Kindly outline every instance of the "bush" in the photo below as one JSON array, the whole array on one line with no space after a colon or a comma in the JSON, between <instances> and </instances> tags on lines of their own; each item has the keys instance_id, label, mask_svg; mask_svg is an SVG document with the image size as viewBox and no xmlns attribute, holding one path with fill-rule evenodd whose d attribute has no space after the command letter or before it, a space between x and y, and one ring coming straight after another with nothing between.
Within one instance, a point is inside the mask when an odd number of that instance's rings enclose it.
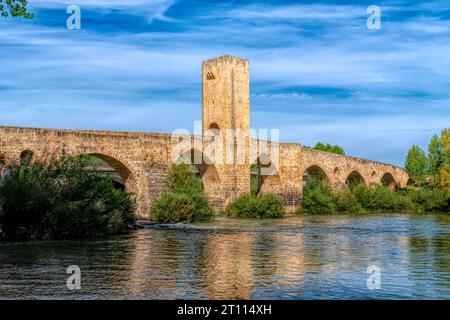
<instances>
[{"instance_id":1,"label":"bush","mask_svg":"<svg viewBox=\"0 0 450 320\"><path fill-rule=\"evenodd\" d=\"M449 200L446 195L444 190L439 189L435 188L416 188L408 191L408 196L418 209L422 211L449 211Z\"/></svg>"},{"instance_id":2,"label":"bush","mask_svg":"<svg viewBox=\"0 0 450 320\"><path fill-rule=\"evenodd\" d=\"M4 238L12 239L23 239L46 238L57 239L86 238L126 232L134 226L134 202L131 195L124 191L115 189L111 179L86 170L85 162L68 160L63 159L46 165L37 163L33 164L26 163L9 167L6 174L0 182L0 227Z\"/></svg>"},{"instance_id":3,"label":"bush","mask_svg":"<svg viewBox=\"0 0 450 320\"><path fill-rule=\"evenodd\" d=\"M379 210L383 211L390 210L403 210L412 209L413 207L411 200L398 191L393 191L382 185L378 185L373 192L373 197L372 206L373 204L372 210Z\"/></svg>"},{"instance_id":4,"label":"bush","mask_svg":"<svg viewBox=\"0 0 450 320\"><path fill-rule=\"evenodd\" d=\"M334 213L336 210L335 200L331 188L318 177L311 177L304 189L302 198L301 203L302 203L302 207L301 211L309 213L321 214L330 213Z\"/></svg>"},{"instance_id":5,"label":"bush","mask_svg":"<svg viewBox=\"0 0 450 320\"><path fill-rule=\"evenodd\" d=\"M169 176L168 183L169 190L160 198L153 202L151 209L151 216L153 221L161 223L173 223L184 222L205 221L212 217L213 212L206 196L203 191L201 180L195 174L187 164L177 164L172 166Z\"/></svg>"},{"instance_id":6,"label":"bush","mask_svg":"<svg viewBox=\"0 0 450 320\"><path fill-rule=\"evenodd\" d=\"M189 222L206 220L210 218L211 214L211 210L209 207L206 197L197 195L189 196L191 195L180 193L168 192L162 197L156 200L152 206L152 216L153 220L162 223L166 223Z\"/></svg>"},{"instance_id":7,"label":"bush","mask_svg":"<svg viewBox=\"0 0 450 320\"><path fill-rule=\"evenodd\" d=\"M354 196L361 207L362 208L366 210L373 210L375 207L373 195L373 191L364 184L357 184L351 188L351 192Z\"/></svg>"},{"instance_id":8,"label":"bush","mask_svg":"<svg viewBox=\"0 0 450 320\"><path fill-rule=\"evenodd\" d=\"M224 213L228 216L243 218L282 218L285 214L283 206L283 202L281 198L275 195L267 193L269 194L258 194L260 195L246 194L242 195L233 202L228 205Z\"/></svg>"},{"instance_id":9,"label":"bush","mask_svg":"<svg viewBox=\"0 0 450 320\"><path fill-rule=\"evenodd\" d=\"M338 193L334 196L336 208L338 212L347 212L356 213L364 211L364 210L358 201L358 200L351 190L348 189Z\"/></svg>"},{"instance_id":10,"label":"bush","mask_svg":"<svg viewBox=\"0 0 450 320\"><path fill-rule=\"evenodd\" d=\"M364 184L359 184L339 192L333 193L329 186L318 178L312 178L308 183L304 190L302 200L302 208L298 211L309 213L320 214L342 212L351 212L351 213L396 210L405 210L415 208L410 198L401 192L397 191L392 191L384 186L378 186L374 189L369 188Z\"/></svg>"}]
</instances>

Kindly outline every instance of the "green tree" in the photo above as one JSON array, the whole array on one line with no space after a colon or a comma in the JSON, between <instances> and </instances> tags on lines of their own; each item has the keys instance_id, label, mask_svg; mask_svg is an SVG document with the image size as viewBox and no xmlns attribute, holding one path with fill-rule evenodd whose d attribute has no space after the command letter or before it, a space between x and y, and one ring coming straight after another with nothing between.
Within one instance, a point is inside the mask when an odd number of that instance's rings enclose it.
<instances>
[{"instance_id":1,"label":"green tree","mask_svg":"<svg viewBox=\"0 0 450 320\"><path fill-rule=\"evenodd\" d=\"M320 142L318 142L314 147L313 149L323 151L330 152L342 155L345 155L343 148L337 145L324 144Z\"/></svg>"},{"instance_id":2,"label":"green tree","mask_svg":"<svg viewBox=\"0 0 450 320\"><path fill-rule=\"evenodd\" d=\"M28 12L27 9L28 1L26 0L0 0L0 16L5 17L11 16L14 17L23 17L29 19L33 18L34 15Z\"/></svg>"},{"instance_id":3,"label":"green tree","mask_svg":"<svg viewBox=\"0 0 450 320\"><path fill-rule=\"evenodd\" d=\"M443 162L444 162L440 171L440 183L441 187L448 198L450 198L450 129L446 129L442 131L440 139L440 143L442 150L443 158Z\"/></svg>"},{"instance_id":4,"label":"green tree","mask_svg":"<svg viewBox=\"0 0 450 320\"><path fill-rule=\"evenodd\" d=\"M430 168L430 172L432 176L435 183L438 184L439 182L439 178L441 169L444 163L444 156L442 151L442 147L438 135L434 135L432 138L428 147L428 155Z\"/></svg>"},{"instance_id":5,"label":"green tree","mask_svg":"<svg viewBox=\"0 0 450 320\"><path fill-rule=\"evenodd\" d=\"M8 239L39 239L43 238L60 239L85 238L124 233L130 230L134 224L134 197L126 191L115 189L111 179L89 171L82 160L61 159L48 164L24 162L19 165L8 166L7 173L0 181L0 235Z\"/></svg>"},{"instance_id":6,"label":"green tree","mask_svg":"<svg viewBox=\"0 0 450 320\"><path fill-rule=\"evenodd\" d=\"M405 168L415 185L421 185L425 183L427 176L429 172L429 162L427 157L424 151L417 145L413 145L409 150L407 155L405 164Z\"/></svg>"}]
</instances>

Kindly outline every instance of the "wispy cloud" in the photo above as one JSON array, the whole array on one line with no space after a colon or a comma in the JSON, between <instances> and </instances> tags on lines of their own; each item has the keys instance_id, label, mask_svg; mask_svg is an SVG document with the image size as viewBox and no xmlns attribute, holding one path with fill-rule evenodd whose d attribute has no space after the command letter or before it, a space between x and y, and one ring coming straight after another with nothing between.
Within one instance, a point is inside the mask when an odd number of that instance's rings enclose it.
<instances>
[{"instance_id":1,"label":"wispy cloud","mask_svg":"<svg viewBox=\"0 0 450 320\"><path fill-rule=\"evenodd\" d=\"M284 139L311 144L318 140L342 144L349 154L400 164L410 143L425 143L429 136L450 123L450 12L446 1L378 1L382 9L382 30L366 29L366 4L345 1L330 6L327 1L297 4L281 1L266 4L192 1L139 0L119 1L95 0L91 1L33 0L31 4L36 16L32 21L17 19L0 19L0 57L9 63L0 70L1 114L0 125L6 125L158 131L171 131L178 127L191 128L193 121L201 118L201 87L200 68L202 60L227 53L250 58L252 123L254 127L281 128ZM65 28L65 6L78 3L82 10L82 30L70 31Z\"/></svg>"}]
</instances>

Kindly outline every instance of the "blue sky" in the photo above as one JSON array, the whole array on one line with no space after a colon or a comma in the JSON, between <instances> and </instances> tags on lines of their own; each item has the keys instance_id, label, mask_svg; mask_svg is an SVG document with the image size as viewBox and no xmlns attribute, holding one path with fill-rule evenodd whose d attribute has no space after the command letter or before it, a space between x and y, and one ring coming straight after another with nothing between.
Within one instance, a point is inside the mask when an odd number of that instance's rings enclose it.
<instances>
[{"instance_id":1,"label":"blue sky","mask_svg":"<svg viewBox=\"0 0 450 320\"><path fill-rule=\"evenodd\" d=\"M318 141L342 145L349 155L402 165L409 146L416 143L425 148L432 135L450 126L450 4L449 0L417 1L257 1L93 0L30 0L31 11L35 13L34 20L14 19L0 19L0 125L64 128L170 132L178 128L193 130L193 120L201 120L201 61L224 53L250 59L251 77L251 120L253 128L279 128L281 140L311 145ZM67 30L66 25L66 7L71 4L80 4L82 30ZM367 7L374 4L382 9L382 30L367 30Z\"/></svg>"}]
</instances>

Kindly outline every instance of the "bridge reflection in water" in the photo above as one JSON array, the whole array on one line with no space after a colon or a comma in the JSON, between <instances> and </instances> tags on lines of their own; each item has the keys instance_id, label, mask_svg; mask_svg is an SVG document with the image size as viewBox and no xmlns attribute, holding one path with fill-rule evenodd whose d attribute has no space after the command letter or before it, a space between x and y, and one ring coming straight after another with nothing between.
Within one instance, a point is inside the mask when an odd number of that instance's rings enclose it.
<instances>
[{"instance_id":1,"label":"bridge reflection in water","mask_svg":"<svg viewBox=\"0 0 450 320\"><path fill-rule=\"evenodd\" d=\"M190 298L213 299L228 298L232 299L269 298L299 299L304 298L358 299L379 298L450 299L450 248L448 244L450 217L443 215L387 215L357 216L292 217L277 221L253 221L218 218L214 222L188 226L161 227L134 231L131 235L91 241L30 242L24 243L4 242L0 243L0 297L5 298L38 298L151 299L175 299ZM82 274L82 290L71 291L66 288L66 267L79 264ZM381 290L367 290L367 267L374 264L380 267L382 274Z\"/></svg>"}]
</instances>

